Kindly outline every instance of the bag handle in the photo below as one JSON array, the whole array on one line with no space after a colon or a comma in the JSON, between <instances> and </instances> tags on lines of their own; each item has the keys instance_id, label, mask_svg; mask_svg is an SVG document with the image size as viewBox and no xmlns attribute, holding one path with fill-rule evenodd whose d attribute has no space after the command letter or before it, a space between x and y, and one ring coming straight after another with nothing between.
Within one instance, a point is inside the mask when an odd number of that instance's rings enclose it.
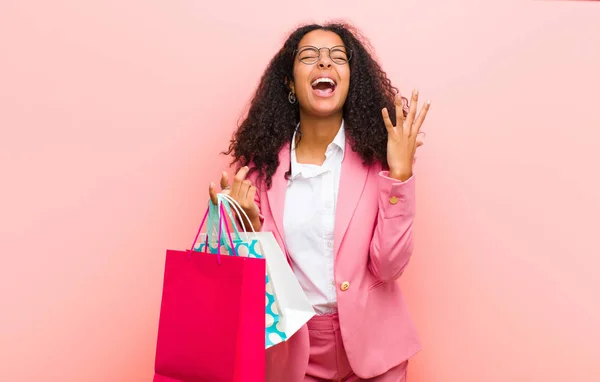
<instances>
[{"instance_id":1,"label":"bag handle","mask_svg":"<svg viewBox=\"0 0 600 382\"><path fill-rule=\"evenodd\" d=\"M251 221L250 220L248 216L241 206L240 206L238 202L230 196L226 194L220 194L220 197L227 200L229 205L233 208L238 215L238 216L242 216L246 218L249 223ZM243 219L239 219L241 225L243 230L246 235L246 239L248 239L248 233ZM251 231L255 234L256 234L256 232L252 224L250 224Z\"/></svg>"},{"instance_id":2,"label":"bag handle","mask_svg":"<svg viewBox=\"0 0 600 382\"><path fill-rule=\"evenodd\" d=\"M235 248L233 248L231 237L231 231L228 226L227 219L221 218L226 215L230 217L229 205L225 202L219 198L217 202L219 206L219 234L217 244L217 248L219 252L219 250L221 245L223 244L227 245L221 240L221 232L223 225L223 220L225 220L226 228L230 238L230 243L232 246L232 251L235 255ZM207 222L207 234L205 240L205 248L207 248L207 253L210 248L209 245L209 241L210 231L209 233L210 228ZM236 240L240 241L240 235L237 226L233 225L235 236L236 234ZM225 205L226 209L228 213L226 213L223 209L223 205ZM209 223L210 221L210 211L209 213Z\"/></svg>"},{"instance_id":3,"label":"bag handle","mask_svg":"<svg viewBox=\"0 0 600 382\"><path fill-rule=\"evenodd\" d=\"M233 222L235 219L231 211L231 207L227 199L222 197L225 194L217 194L217 200L220 205L225 207L225 212L221 211L224 216L229 216ZM215 228L210 224L211 220L211 212L209 212L207 227L207 233L205 241L205 247L210 249L209 244L209 239L210 233ZM233 241L242 241L239 230L236 224L232 225L234 237ZM217 244L220 249L221 244L222 245L226 246L227 244L225 240L218 239L220 240ZM235 255L235 247L234 249L231 238L229 243L232 247L231 251L234 252L231 254ZM222 226L223 219L219 219L219 224ZM231 233L232 232L227 225L227 231ZM227 222L226 218L224 222Z\"/></svg>"},{"instance_id":4,"label":"bag handle","mask_svg":"<svg viewBox=\"0 0 600 382\"><path fill-rule=\"evenodd\" d=\"M203 227L206 222L210 210L210 206L208 206L204 216L201 223L199 227L196 235L191 247L188 251L190 253L192 252L199 236Z\"/></svg>"},{"instance_id":5,"label":"bag handle","mask_svg":"<svg viewBox=\"0 0 600 382\"><path fill-rule=\"evenodd\" d=\"M217 197L220 202L225 206L225 211L227 212L227 216L231 217L232 222L235 220L232 214L231 210L231 206L228 199L221 197L226 195L224 194L217 194ZM232 225L234 235L235 233L235 238L234 240L240 241L241 239L240 233L238 228L236 224Z\"/></svg>"},{"instance_id":6,"label":"bag handle","mask_svg":"<svg viewBox=\"0 0 600 382\"><path fill-rule=\"evenodd\" d=\"M237 253L233 244L233 241L231 237L231 233L229 229L229 225L226 219L223 219L226 213L220 200L218 201L219 215L219 226L218 237L217 260L219 265L221 264L220 257L220 249L222 233L223 224L222 224L224 220L227 232L232 250L235 256L237 256ZM191 248L188 252L188 260L190 259L195 245L203 227L208 217L211 207L210 202L211 204L210 198L208 202L209 203L208 207L201 223L198 230ZM207 234L207 241L208 243L208 232ZM209 248L207 242L206 248Z\"/></svg>"}]
</instances>

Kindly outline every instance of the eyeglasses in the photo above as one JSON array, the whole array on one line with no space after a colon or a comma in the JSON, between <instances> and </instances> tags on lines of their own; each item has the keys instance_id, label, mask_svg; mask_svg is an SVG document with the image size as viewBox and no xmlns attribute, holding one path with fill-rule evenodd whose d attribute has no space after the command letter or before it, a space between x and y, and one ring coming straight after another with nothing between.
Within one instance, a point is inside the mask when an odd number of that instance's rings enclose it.
<instances>
[{"instance_id":1,"label":"eyeglasses","mask_svg":"<svg viewBox=\"0 0 600 382\"><path fill-rule=\"evenodd\" d=\"M324 47L322 48L317 48L312 46L308 46L304 47L299 50L295 50L293 54L297 53L299 60L304 64L310 65L316 63L320 60L321 56L321 50L324 49L328 50L329 56L332 61L338 65L342 65L348 63L352 55L352 51L347 49L343 45L335 46L331 48Z\"/></svg>"}]
</instances>

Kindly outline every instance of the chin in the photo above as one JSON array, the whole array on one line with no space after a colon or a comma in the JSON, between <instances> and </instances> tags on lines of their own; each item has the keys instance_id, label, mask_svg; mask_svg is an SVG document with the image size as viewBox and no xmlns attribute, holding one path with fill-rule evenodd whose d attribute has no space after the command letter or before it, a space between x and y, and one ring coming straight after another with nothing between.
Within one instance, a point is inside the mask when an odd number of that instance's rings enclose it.
<instances>
[{"instance_id":1,"label":"chin","mask_svg":"<svg viewBox=\"0 0 600 382\"><path fill-rule=\"evenodd\" d=\"M308 107L304 109L308 114L317 116L322 117L328 117L342 112L343 106L342 104L340 107L339 102L332 100L323 101L325 100L316 100L309 103Z\"/></svg>"},{"instance_id":2,"label":"chin","mask_svg":"<svg viewBox=\"0 0 600 382\"><path fill-rule=\"evenodd\" d=\"M333 116L337 114L341 114L342 111L341 108L322 108L313 107L306 110L307 114L323 118Z\"/></svg>"}]
</instances>

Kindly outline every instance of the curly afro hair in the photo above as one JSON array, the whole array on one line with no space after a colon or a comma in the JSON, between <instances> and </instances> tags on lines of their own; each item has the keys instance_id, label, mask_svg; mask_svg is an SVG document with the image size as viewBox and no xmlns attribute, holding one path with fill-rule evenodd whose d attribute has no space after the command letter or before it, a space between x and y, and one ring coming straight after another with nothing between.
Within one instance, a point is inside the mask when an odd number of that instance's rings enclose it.
<instances>
[{"instance_id":1,"label":"curly afro hair","mask_svg":"<svg viewBox=\"0 0 600 382\"><path fill-rule=\"evenodd\" d=\"M297 103L291 104L287 98L290 90L285 79L293 77L293 68L295 57L295 51L304 35L318 29L330 31L339 35L346 47L352 51L352 56L349 62L351 75L348 95L343 108L345 131L352 149L361 156L366 165L377 161L387 168L387 131L381 113L382 108L387 107L391 120L395 120L394 96L399 92L391 83L386 74L372 56L369 42L353 27L344 23L330 23L325 25L311 24L300 27L291 33L280 50L274 56L263 74L246 116L233 135L228 150L222 154L232 155L233 159L231 164L237 167L250 166L251 172L258 172L257 178L265 182L268 189L272 184L272 177L279 165L279 152L285 144L290 142L299 122L299 107ZM403 99L405 116L407 102Z\"/></svg>"}]
</instances>

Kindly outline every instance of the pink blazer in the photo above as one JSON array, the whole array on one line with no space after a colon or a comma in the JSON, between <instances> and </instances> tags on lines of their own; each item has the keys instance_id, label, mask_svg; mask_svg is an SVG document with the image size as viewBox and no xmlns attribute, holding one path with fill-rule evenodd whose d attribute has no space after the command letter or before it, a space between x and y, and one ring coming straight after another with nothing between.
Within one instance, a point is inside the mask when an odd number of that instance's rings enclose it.
<instances>
[{"instance_id":1,"label":"pink blazer","mask_svg":"<svg viewBox=\"0 0 600 382\"><path fill-rule=\"evenodd\" d=\"M404 183L387 177L378 163L367 167L347 143L342 167L334 233L335 279L337 286L338 312L342 337L350 364L355 374L362 378L371 378L381 374L410 358L422 348L397 280L402 274L409 261L413 247L413 221L415 213L415 183L414 176ZM267 382L298 382L303 381L309 358L309 341L308 330L305 326L288 340L267 350ZM263 220L262 231L272 231L279 244L287 254L283 228L283 211L287 181L284 176L290 166L290 147L286 144L279 154L280 165L273 177L271 190L253 180L258 189L256 198Z\"/></svg>"}]
</instances>

